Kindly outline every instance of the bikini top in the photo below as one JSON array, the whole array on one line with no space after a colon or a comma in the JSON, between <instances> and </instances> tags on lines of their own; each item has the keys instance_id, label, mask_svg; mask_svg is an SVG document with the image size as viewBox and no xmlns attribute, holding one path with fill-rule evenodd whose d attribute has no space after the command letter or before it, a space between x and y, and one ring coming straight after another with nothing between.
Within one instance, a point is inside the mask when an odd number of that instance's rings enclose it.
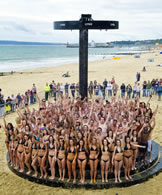
<instances>
[{"instance_id":1,"label":"bikini top","mask_svg":"<svg viewBox=\"0 0 162 195\"><path fill-rule=\"evenodd\" d=\"M118 149L119 148L116 148L116 153L123 153L123 152L122 148L120 152Z\"/></svg>"},{"instance_id":2,"label":"bikini top","mask_svg":"<svg viewBox=\"0 0 162 195\"><path fill-rule=\"evenodd\" d=\"M39 143L38 149L39 149L45 150L45 146L44 144L42 148Z\"/></svg>"},{"instance_id":3,"label":"bikini top","mask_svg":"<svg viewBox=\"0 0 162 195\"><path fill-rule=\"evenodd\" d=\"M17 144L24 145L24 141L22 140L17 142L19 143Z\"/></svg>"},{"instance_id":4,"label":"bikini top","mask_svg":"<svg viewBox=\"0 0 162 195\"><path fill-rule=\"evenodd\" d=\"M135 137L132 137L131 142L138 142L138 141L137 137L135 141L134 138Z\"/></svg>"},{"instance_id":5,"label":"bikini top","mask_svg":"<svg viewBox=\"0 0 162 195\"><path fill-rule=\"evenodd\" d=\"M60 145L59 150L63 150L61 151L65 150L64 144L63 146L61 146Z\"/></svg>"},{"instance_id":6,"label":"bikini top","mask_svg":"<svg viewBox=\"0 0 162 195\"><path fill-rule=\"evenodd\" d=\"M94 149L91 145L91 149L89 150L93 151L97 151L97 147Z\"/></svg>"},{"instance_id":7,"label":"bikini top","mask_svg":"<svg viewBox=\"0 0 162 195\"><path fill-rule=\"evenodd\" d=\"M75 153L76 152L74 147L74 149L75 150L71 151L71 148L69 148L68 153Z\"/></svg>"},{"instance_id":8,"label":"bikini top","mask_svg":"<svg viewBox=\"0 0 162 195\"><path fill-rule=\"evenodd\" d=\"M130 147L130 148L127 147L127 143L124 148L124 150L132 150L132 148L130 144L129 143Z\"/></svg>"},{"instance_id":9,"label":"bikini top","mask_svg":"<svg viewBox=\"0 0 162 195\"><path fill-rule=\"evenodd\" d=\"M35 143L32 144L32 149L38 149L37 144Z\"/></svg>"},{"instance_id":10,"label":"bikini top","mask_svg":"<svg viewBox=\"0 0 162 195\"><path fill-rule=\"evenodd\" d=\"M84 147L80 148L79 146L78 151L79 152L85 152L85 148Z\"/></svg>"},{"instance_id":11,"label":"bikini top","mask_svg":"<svg viewBox=\"0 0 162 195\"><path fill-rule=\"evenodd\" d=\"M103 150L101 151L105 152L109 152L109 147L107 147L106 151L104 146L103 145Z\"/></svg>"},{"instance_id":12,"label":"bikini top","mask_svg":"<svg viewBox=\"0 0 162 195\"><path fill-rule=\"evenodd\" d=\"M52 146L49 144L49 149L52 149L50 150L55 149L55 145L53 143Z\"/></svg>"}]
</instances>

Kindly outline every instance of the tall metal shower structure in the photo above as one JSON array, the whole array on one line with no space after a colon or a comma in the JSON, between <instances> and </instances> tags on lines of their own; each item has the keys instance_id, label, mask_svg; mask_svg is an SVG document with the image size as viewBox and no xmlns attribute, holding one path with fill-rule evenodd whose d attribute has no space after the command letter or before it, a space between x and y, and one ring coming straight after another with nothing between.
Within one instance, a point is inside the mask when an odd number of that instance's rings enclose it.
<instances>
[{"instance_id":1,"label":"tall metal shower structure","mask_svg":"<svg viewBox=\"0 0 162 195\"><path fill-rule=\"evenodd\" d=\"M81 96L82 100L83 99L88 96L87 88L88 86L88 30L101 30L118 29L119 27L119 22L117 21L111 21L97 20L93 20L91 16L91 14L82 14L80 20L78 21L60 21L54 22L54 29L59 30L79 30L79 36L80 34L79 41L79 88Z\"/></svg>"}]
</instances>

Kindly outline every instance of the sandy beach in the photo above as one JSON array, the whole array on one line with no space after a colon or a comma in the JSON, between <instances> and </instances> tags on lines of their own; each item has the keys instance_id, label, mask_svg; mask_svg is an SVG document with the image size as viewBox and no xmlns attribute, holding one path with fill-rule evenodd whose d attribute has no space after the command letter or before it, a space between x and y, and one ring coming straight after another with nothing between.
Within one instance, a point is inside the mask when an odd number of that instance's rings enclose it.
<instances>
[{"instance_id":1,"label":"sandy beach","mask_svg":"<svg viewBox=\"0 0 162 195\"><path fill-rule=\"evenodd\" d=\"M65 195L72 194L79 195L84 193L85 195L90 194L111 194L115 195L117 193L120 195L140 195L144 194L149 195L158 195L162 194L162 187L161 183L162 179L162 173L146 182L142 184L126 188L118 188L99 190L88 190L80 189L82 190L71 189L53 188L41 185L36 184L20 178L12 173L8 168L6 158L6 154L7 150L5 146L5 135L2 129L0 129L0 194L3 195L22 194L26 195L31 193L36 194L58 194ZM147 81L156 78L162 78L162 67L155 66L162 63L162 54L157 50L150 53L141 54L141 58L137 59L132 56L127 56L123 57L119 60L106 59L101 61L89 62L89 81L93 80L97 80L98 82L102 83L104 79L110 80L114 75L116 83L120 85L122 83L129 84L133 85L135 81L137 72L141 72L141 85L145 79ZM29 70L26 72L33 72L29 74L16 74L0 77L0 87L5 97L12 95L10 94L24 93L26 90L31 88L33 83L35 83L38 91L42 91L46 82L50 83L53 79L56 82L67 83L78 82L79 76L78 72L79 70L79 64L69 64L56 67L41 68L33 70ZM156 126L153 132L152 137L155 141L162 145L162 138L161 134L162 130L162 101L157 101L157 96L153 96L151 102L151 106L153 110L154 110L158 103L159 109L156 120ZM7 122L11 122L15 124L16 113L11 114L6 116ZM67 72L68 71L71 77L67 78L63 78L62 75ZM154 58L154 62L147 62L148 58ZM146 72L142 72L144 65L146 68ZM141 98L142 100L147 101L147 98ZM0 118L0 124L2 121Z\"/></svg>"}]
</instances>

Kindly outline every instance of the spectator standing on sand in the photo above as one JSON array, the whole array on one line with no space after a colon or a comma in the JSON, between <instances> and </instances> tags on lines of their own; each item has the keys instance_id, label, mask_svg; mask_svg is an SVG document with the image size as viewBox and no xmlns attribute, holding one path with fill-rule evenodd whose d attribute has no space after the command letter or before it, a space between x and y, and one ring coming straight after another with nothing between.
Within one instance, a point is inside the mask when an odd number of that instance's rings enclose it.
<instances>
[{"instance_id":1,"label":"spectator standing on sand","mask_svg":"<svg viewBox=\"0 0 162 195\"><path fill-rule=\"evenodd\" d=\"M124 98L125 96L125 94L126 88L124 83L123 82L120 88L121 90L121 98Z\"/></svg>"},{"instance_id":2,"label":"spectator standing on sand","mask_svg":"<svg viewBox=\"0 0 162 195\"><path fill-rule=\"evenodd\" d=\"M20 106L22 99L20 93L18 93L18 96L17 94L16 99L18 107L20 107Z\"/></svg>"},{"instance_id":3,"label":"spectator standing on sand","mask_svg":"<svg viewBox=\"0 0 162 195\"><path fill-rule=\"evenodd\" d=\"M32 89L33 93L33 103L36 103L37 99L36 97L37 89L35 84L33 83Z\"/></svg>"},{"instance_id":4,"label":"spectator standing on sand","mask_svg":"<svg viewBox=\"0 0 162 195\"><path fill-rule=\"evenodd\" d=\"M130 84L128 84L126 88L127 96L129 99L131 98L132 88Z\"/></svg>"},{"instance_id":5,"label":"spectator standing on sand","mask_svg":"<svg viewBox=\"0 0 162 195\"><path fill-rule=\"evenodd\" d=\"M159 101L161 101L162 91L162 84L161 82L157 88L158 100Z\"/></svg>"},{"instance_id":6,"label":"spectator standing on sand","mask_svg":"<svg viewBox=\"0 0 162 195\"><path fill-rule=\"evenodd\" d=\"M110 98L112 95L112 90L113 86L111 82L109 81L107 85L108 95Z\"/></svg>"},{"instance_id":7,"label":"spectator standing on sand","mask_svg":"<svg viewBox=\"0 0 162 195\"><path fill-rule=\"evenodd\" d=\"M45 100L48 101L48 98L50 90L50 86L48 84L47 82L44 88L45 94Z\"/></svg>"},{"instance_id":8,"label":"spectator standing on sand","mask_svg":"<svg viewBox=\"0 0 162 195\"><path fill-rule=\"evenodd\" d=\"M142 87L143 92L142 96L145 97L146 97L146 92L147 82L145 80L143 83L143 89Z\"/></svg>"},{"instance_id":9,"label":"spectator standing on sand","mask_svg":"<svg viewBox=\"0 0 162 195\"><path fill-rule=\"evenodd\" d=\"M10 98L11 100L11 112L14 112L15 110L16 101L16 97L12 94Z\"/></svg>"},{"instance_id":10,"label":"spectator standing on sand","mask_svg":"<svg viewBox=\"0 0 162 195\"><path fill-rule=\"evenodd\" d=\"M113 95L116 96L117 95L118 87L119 87L114 81L112 91L113 91Z\"/></svg>"},{"instance_id":11,"label":"spectator standing on sand","mask_svg":"<svg viewBox=\"0 0 162 195\"><path fill-rule=\"evenodd\" d=\"M133 88L133 93L132 98L135 98L136 96L137 86L137 82L135 82L135 84Z\"/></svg>"},{"instance_id":12,"label":"spectator standing on sand","mask_svg":"<svg viewBox=\"0 0 162 195\"><path fill-rule=\"evenodd\" d=\"M148 81L146 88L146 95L147 97L151 95L152 95L151 92L152 85L150 81Z\"/></svg>"},{"instance_id":13,"label":"spectator standing on sand","mask_svg":"<svg viewBox=\"0 0 162 195\"><path fill-rule=\"evenodd\" d=\"M137 82L141 81L140 80L141 75L139 74L141 73L137 72L136 77Z\"/></svg>"},{"instance_id":14,"label":"spectator standing on sand","mask_svg":"<svg viewBox=\"0 0 162 195\"><path fill-rule=\"evenodd\" d=\"M0 116L4 116L5 112L4 106L5 108L5 102L2 95L0 95Z\"/></svg>"},{"instance_id":15,"label":"spectator standing on sand","mask_svg":"<svg viewBox=\"0 0 162 195\"><path fill-rule=\"evenodd\" d=\"M67 82L64 87L65 89L65 94L68 94L69 96L69 84Z\"/></svg>"},{"instance_id":16,"label":"spectator standing on sand","mask_svg":"<svg viewBox=\"0 0 162 195\"><path fill-rule=\"evenodd\" d=\"M71 93L73 98L75 98L75 84L73 83L70 87Z\"/></svg>"},{"instance_id":17,"label":"spectator standing on sand","mask_svg":"<svg viewBox=\"0 0 162 195\"><path fill-rule=\"evenodd\" d=\"M137 85L136 91L136 95L140 98L141 87L139 82Z\"/></svg>"},{"instance_id":18,"label":"spectator standing on sand","mask_svg":"<svg viewBox=\"0 0 162 195\"><path fill-rule=\"evenodd\" d=\"M105 79L103 83L104 90L103 88L104 92L105 95L105 91L107 87L108 83L109 82Z\"/></svg>"}]
</instances>

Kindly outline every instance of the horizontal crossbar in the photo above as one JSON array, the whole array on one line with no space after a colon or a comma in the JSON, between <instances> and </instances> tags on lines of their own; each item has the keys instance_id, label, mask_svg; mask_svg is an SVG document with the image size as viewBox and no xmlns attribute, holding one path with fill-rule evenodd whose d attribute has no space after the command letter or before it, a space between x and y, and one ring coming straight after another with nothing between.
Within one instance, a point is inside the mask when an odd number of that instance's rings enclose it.
<instances>
[{"instance_id":1,"label":"horizontal crossbar","mask_svg":"<svg viewBox=\"0 0 162 195\"><path fill-rule=\"evenodd\" d=\"M86 29L97 30L101 30L106 29L104 30L111 29L118 29L119 27L119 22L117 21L98 21L100 20L96 21L92 20L93 21L60 21L54 22L54 29L59 30L75 30Z\"/></svg>"}]
</instances>

